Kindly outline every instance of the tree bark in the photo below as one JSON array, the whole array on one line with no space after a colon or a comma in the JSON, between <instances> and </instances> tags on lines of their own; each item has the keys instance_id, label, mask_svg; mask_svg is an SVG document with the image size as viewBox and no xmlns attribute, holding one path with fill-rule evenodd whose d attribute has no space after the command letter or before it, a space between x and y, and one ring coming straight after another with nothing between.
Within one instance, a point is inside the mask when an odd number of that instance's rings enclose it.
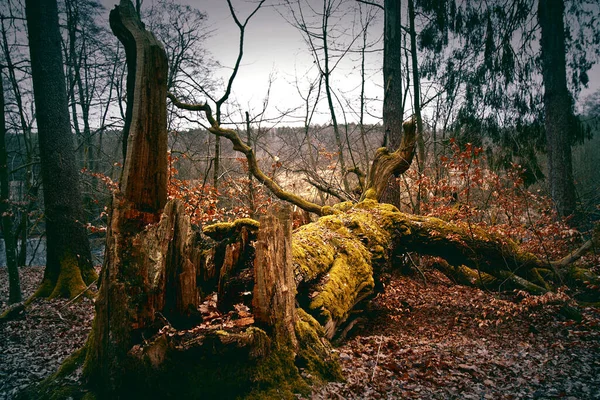
<instances>
[{"instance_id":1,"label":"tree bark","mask_svg":"<svg viewBox=\"0 0 600 400\"><path fill-rule=\"evenodd\" d=\"M13 216L12 209L10 205L10 195L9 178L6 143L6 128L4 90L2 73L3 69L0 65L0 167L0 214L2 221L2 232L4 241L6 260L9 278L9 296L8 303L12 304L20 302L22 298L21 293L19 274L16 256L16 242L13 230Z\"/></svg>"},{"instance_id":2,"label":"tree bark","mask_svg":"<svg viewBox=\"0 0 600 400\"><path fill-rule=\"evenodd\" d=\"M545 90L544 95L544 108L548 155L548 165L550 193L558 212L561 216L568 216L574 213L576 205L575 191L572 170L572 162L570 133L572 129L573 107L572 99L567 87L566 72L566 60L564 16L564 0L538 1L538 19L541 29L541 38L540 42L543 80Z\"/></svg>"},{"instance_id":3,"label":"tree bark","mask_svg":"<svg viewBox=\"0 0 600 400\"><path fill-rule=\"evenodd\" d=\"M166 209L167 165L167 133L166 94L167 58L163 47L150 32L146 31L130 1L123 0L110 12L110 22L112 30L125 47L127 58L129 97L126 123L127 153L119 190L113 197L113 207L107 238L105 262L101 277L101 284L96 305L96 316L87 351L85 373L91 383L103 393L114 393L124 385L128 370L127 365L133 361L129 353L134 342L155 332L154 322L161 316L175 320L188 313L190 307L197 307L198 301L195 272L191 272L186 253L189 236L189 218L182 216L182 204L172 202Z\"/></svg>"},{"instance_id":4,"label":"tree bark","mask_svg":"<svg viewBox=\"0 0 600 400\"><path fill-rule=\"evenodd\" d=\"M270 214L260 218L260 227L257 239L254 264L255 272L255 283L252 303L255 320L258 326L266 327L267 332L272 332L277 342L282 343L289 343L295 349L298 345L294 330L297 319L295 304L295 283L292 265L292 253L291 249L292 229L291 208L285 207L275 215Z\"/></svg>"},{"instance_id":5,"label":"tree bark","mask_svg":"<svg viewBox=\"0 0 600 400\"><path fill-rule=\"evenodd\" d=\"M413 94L414 113L416 121L416 136L418 169L419 175L424 173L426 158L426 154L425 143L423 133L423 124L421 110L420 80L417 49L417 43L415 24L415 13L414 0L408 0L409 22L409 26L411 49L413 84L414 89ZM417 187L415 213L420 214L421 192L420 183Z\"/></svg>"},{"instance_id":6,"label":"tree bark","mask_svg":"<svg viewBox=\"0 0 600 400\"><path fill-rule=\"evenodd\" d=\"M394 0L384 0L384 47L383 66L384 92L383 109L384 147L388 148L391 153L400 147L402 140L402 129L404 109L402 86L402 55L401 12L402 2ZM400 186L396 179L400 175L394 174L388 178L388 186L381 200L400 207Z\"/></svg>"},{"instance_id":7,"label":"tree bark","mask_svg":"<svg viewBox=\"0 0 600 400\"><path fill-rule=\"evenodd\" d=\"M26 7L34 94L38 129L44 198L47 248L47 263L42 284L34 296L65 297L73 297L77 295L96 279L96 274L92 267L91 255L87 233L83 225L83 214L78 171L70 123L61 50L61 41L56 0L27 0Z\"/></svg>"},{"instance_id":8,"label":"tree bark","mask_svg":"<svg viewBox=\"0 0 600 400\"><path fill-rule=\"evenodd\" d=\"M403 124L404 132L402 140L396 151L391 152L386 148L379 148L372 163L367 184L367 188L363 194L362 199L370 198L380 201L387 202L390 188L390 177L401 176L410 166L414 157L416 136L416 128L415 121L411 120Z\"/></svg>"}]
</instances>

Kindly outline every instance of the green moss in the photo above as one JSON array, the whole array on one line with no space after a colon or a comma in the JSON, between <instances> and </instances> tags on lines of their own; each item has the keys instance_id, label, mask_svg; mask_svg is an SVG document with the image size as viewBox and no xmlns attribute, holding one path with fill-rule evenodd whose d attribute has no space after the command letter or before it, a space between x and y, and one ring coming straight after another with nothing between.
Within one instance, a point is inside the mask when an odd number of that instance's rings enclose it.
<instances>
[{"instance_id":1,"label":"green moss","mask_svg":"<svg viewBox=\"0 0 600 400\"><path fill-rule=\"evenodd\" d=\"M497 279L490 275L484 272L481 272L463 265L454 268L456 274L455 276L460 283L466 283L480 287L485 288L490 287L499 283Z\"/></svg>"},{"instance_id":2,"label":"green moss","mask_svg":"<svg viewBox=\"0 0 600 400\"><path fill-rule=\"evenodd\" d=\"M545 288L535 284L508 271L498 271L497 275L505 279L504 285L505 284L507 288L517 288L528 292L534 294L543 294L549 292Z\"/></svg>"},{"instance_id":3,"label":"green moss","mask_svg":"<svg viewBox=\"0 0 600 400\"><path fill-rule=\"evenodd\" d=\"M323 206L321 209L322 216L326 216L333 215L340 213L340 211L335 208L333 207L335 206Z\"/></svg>"},{"instance_id":4,"label":"green moss","mask_svg":"<svg viewBox=\"0 0 600 400\"><path fill-rule=\"evenodd\" d=\"M221 240L225 238L229 237L233 235L237 232L243 227L249 228L252 231L257 231L260 225L258 221L248 218L242 218L236 220L232 222L225 222L217 223L205 226L202 230L204 234L216 240Z\"/></svg>"},{"instance_id":5,"label":"green moss","mask_svg":"<svg viewBox=\"0 0 600 400\"><path fill-rule=\"evenodd\" d=\"M369 188L364 194L365 201L366 200L376 200L377 198L377 191L373 188Z\"/></svg>"},{"instance_id":6,"label":"green moss","mask_svg":"<svg viewBox=\"0 0 600 400\"><path fill-rule=\"evenodd\" d=\"M320 281L316 291L310 294L310 301L304 305L326 328L327 336L331 335L337 326L347 318L348 314L355 304L371 294L375 286L373 275L374 266L380 267L388 262L392 246L392 235L389 230L390 224L399 224L392 219L399 213L395 207L367 200L355 205L348 203L342 205L343 213L321 217L317 222L303 226L295 232L292 243L293 261L299 281L308 282Z\"/></svg>"},{"instance_id":7,"label":"green moss","mask_svg":"<svg viewBox=\"0 0 600 400\"><path fill-rule=\"evenodd\" d=\"M338 360L327 341L322 340L324 333L323 329L318 322L302 309L297 309L298 319L295 326L295 331L299 345L296 353L290 346L274 343L270 343L267 355L259 361L252 374L253 388L244 399L294 399L297 393L308 396L313 385L329 381L342 379L342 375ZM266 342L270 340L264 332L254 328L256 340Z\"/></svg>"},{"instance_id":8,"label":"green moss","mask_svg":"<svg viewBox=\"0 0 600 400\"><path fill-rule=\"evenodd\" d=\"M253 384L253 388L245 398L250 399L291 399L295 398L294 393L300 393L306 395L310 394L310 387L301 377L298 369L295 364L295 354L292 348L286 346L282 346L276 343L272 343L267 355L258 362L256 367L251 373Z\"/></svg>"},{"instance_id":9,"label":"green moss","mask_svg":"<svg viewBox=\"0 0 600 400\"><path fill-rule=\"evenodd\" d=\"M322 340L325 335L323 327L310 315L302 309L298 308L297 313L299 318L296 323L295 330L300 347L298 351L297 361L296 363L309 372L313 379L312 383L318 384L329 381L338 381L343 380L341 368L337 357L328 341Z\"/></svg>"},{"instance_id":10,"label":"green moss","mask_svg":"<svg viewBox=\"0 0 600 400\"><path fill-rule=\"evenodd\" d=\"M49 298L57 298L61 297L66 298L72 298L80 294L85 290L87 286L84 281L76 258L69 254L62 259L60 265L60 272L55 286L52 292L49 296Z\"/></svg>"},{"instance_id":11,"label":"green moss","mask_svg":"<svg viewBox=\"0 0 600 400\"><path fill-rule=\"evenodd\" d=\"M91 279L90 283L97 279L97 275L93 269L85 274L87 280L84 281L81 270L76 257L68 254L61 260L59 274L55 282L48 278L44 278L40 286L37 290L25 303L30 304L34 299L39 297L58 298L73 298L83 292L87 287L86 282Z\"/></svg>"},{"instance_id":12,"label":"green moss","mask_svg":"<svg viewBox=\"0 0 600 400\"><path fill-rule=\"evenodd\" d=\"M315 279L320 275L326 272L333 262L335 254L335 248L331 246L329 242L325 240L328 230L318 223L301 226L294 234L294 238L292 241L292 246L293 262L295 266L297 274L301 275L303 280L309 281Z\"/></svg>"},{"instance_id":13,"label":"green moss","mask_svg":"<svg viewBox=\"0 0 600 400\"><path fill-rule=\"evenodd\" d=\"M90 284L98 279L98 274L97 274L95 269L90 265L92 264L87 264L84 266L80 266L82 278L84 282L86 285L90 285Z\"/></svg>"},{"instance_id":14,"label":"green moss","mask_svg":"<svg viewBox=\"0 0 600 400\"><path fill-rule=\"evenodd\" d=\"M345 320L355 304L370 294L374 288L373 272L369 257L369 253L363 248L358 247L351 250L347 249L348 256L340 255L336 258L325 282L320 291L314 298L310 304L310 309L314 311L319 311L320 316L319 321L324 324L333 319L336 325ZM330 337L334 332L330 331L326 333Z\"/></svg>"},{"instance_id":15,"label":"green moss","mask_svg":"<svg viewBox=\"0 0 600 400\"><path fill-rule=\"evenodd\" d=\"M567 269L565 277L569 282L590 282L595 283L600 279L588 270L588 269L575 266L574 265Z\"/></svg>"},{"instance_id":16,"label":"green moss","mask_svg":"<svg viewBox=\"0 0 600 400\"><path fill-rule=\"evenodd\" d=\"M356 204L350 201L345 201L347 202L341 202L333 205L332 208L337 211L342 212L346 212L352 208Z\"/></svg>"},{"instance_id":17,"label":"green moss","mask_svg":"<svg viewBox=\"0 0 600 400\"><path fill-rule=\"evenodd\" d=\"M26 300L25 304L28 305L34 300L37 298L50 296L50 295L54 289L55 286L50 279L46 278L44 278L35 293Z\"/></svg>"},{"instance_id":18,"label":"green moss","mask_svg":"<svg viewBox=\"0 0 600 400\"><path fill-rule=\"evenodd\" d=\"M62 378L67 376L74 372L78 367L82 366L86 356L87 348L85 346L77 350L64 360L62 364L59 369L54 376L56 378Z\"/></svg>"},{"instance_id":19,"label":"green moss","mask_svg":"<svg viewBox=\"0 0 600 400\"><path fill-rule=\"evenodd\" d=\"M545 288L546 290L551 291L553 290L552 286L545 280L540 272L537 268L534 268L529 271L527 275L527 279L533 283Z\"/></svg>"}]
</instances>

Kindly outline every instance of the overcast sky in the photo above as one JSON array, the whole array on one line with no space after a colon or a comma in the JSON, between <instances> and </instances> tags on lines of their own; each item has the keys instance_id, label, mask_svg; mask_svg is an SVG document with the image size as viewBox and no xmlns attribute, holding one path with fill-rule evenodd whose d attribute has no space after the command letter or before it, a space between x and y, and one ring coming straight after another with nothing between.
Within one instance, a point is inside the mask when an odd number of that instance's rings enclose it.
<instances>
[{"instance_id":1,"label":"overcast sky","mask_svg":"<svg viewBox=\"0 0 600 400\"><path fill-rule=\"evenodd\" d=\"M246 31L244 58L233 88L234 95L243 109L260 111L268 86L270 75L275 79L271 87L269 105L270 115L278 115L277 110L283 111L303 105L295 86L296 79L303 90L307 91L309 81L318 75L311 56L300 32L282 16L286 11L285 7L273 5L278 2L272 0L268 0L249 22ZM232 19L226 0L195 1L191 0L183 0L207 13L210 25L216 32L205 46L222 65L229 68L234 65L238 53L239 31ZM360 81L357 59L358 55L347 55L347 62L341 64L332 76L332 86L338 94L340 102L353 101L353 106L357 105ZM372 112L378 116L381 114L381 85L382 77L380 71L382 51L368 54L367 66L370 78L366 88L368 97L374 98L379 97L379 101L373 101L371 105ZM256 6L256 1L232 0L239 19L243 21ZM371 29L370 35L374 41L382 34L382 14ZM323 101L322 113L315 115L315 122L326 123L330 120ZM224 78L228 78L231 70L227 68L217 72ZM357 121L356 116L352 116L349 107L345 107L349 120ZM351 21L347 19L345 29L352 29ZM367 122L376 123L379 118L369 118ZM303 113L300 111L294 114L302 117ZM295 121L288 116L284 121ZM343 122L343 114L337 117Z\"/></svg>"},{"instance_id":2,"label":"overcast sky","mask_svg":"<svg viewBox=\"0 0 600 400\"><path fill-rule=\"evenodd\" d=\"M308 79L316 76L313 60L299 31L280 15L284 8L273 6L278 0L267 0L267 2L249 22L246 31L244 59L233 87L232 99L237 100L242 111L258 112L262 107L262 102L267 92L269 77L273 75L275 80L270 90L269 113L270 117L281 111L301 106L302 102L293 84L297 78L305 91L308 86ZM226 0L179 0L205 12L208 16L208 24L215 32L205 46L225 68L215 71L216 76L221 76L224 80L228 78L237 55L239 40L239 30L232 20ZM358 120L351 108L357 106L360 85L357 55L349 54L346 62L339 67L332 76L332 86L338 94L340 103L345 104L344 110L349 121ZM373 99L370 103L370 112L376 116L367 118L366 122L377 122L380 114L382 92L380 67L382 58L382 51L376 51L368 54L366 97ZM243 21L256 5L256 0L232 0L239 19ZM597 64L590 73L590 88L583 91L580 99L600 88L600 68ZM370 29L370 40L375 40L382 35L382 13L378 12L376 19ZM323 103L322 112L316 116L314 122L321 123L330 122ZM118 0L101 0L110 11ZM422 82L423 87L422 91L425 98L431 90L427 82ZM343 29L352 30L354 24L348 19ZM299 120L289 116L282 123L292 123ZM144 0L143 7L150 7L153 0ZM303 112L299 111L294 114L300 117ZM343 114L337 117L343 123ZM381 49L380 43L373 49ZM410 106L406 113L411 114ZM314 0L318 5L321 0ZM340 114L342 107L338 107Z\"/></svg>"}]
</instances>

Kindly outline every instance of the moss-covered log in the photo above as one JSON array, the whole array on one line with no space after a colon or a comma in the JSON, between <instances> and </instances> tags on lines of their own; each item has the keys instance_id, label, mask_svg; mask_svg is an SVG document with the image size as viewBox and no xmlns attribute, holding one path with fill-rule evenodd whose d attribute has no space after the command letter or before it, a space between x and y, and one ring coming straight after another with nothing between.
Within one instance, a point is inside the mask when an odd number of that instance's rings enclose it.
<instances>
[{"instance_id":1,"label":"moss-covered log","mask_svg":"<svg viewBox=\"0 0 600 400\"><path fill-rule=\"evenodd\" d=\"M474 281L477 275L483 284L522 288L534 292L546 292L550 284L540 276L536 269L548 269L549 265L530 253L521 252L513 242L473 227L448 222L432 217L424 217L401 213L392 205L380 204L373 200L366 200L358 204L342 203L334 208L334 214L320 218L317 222L302 227L294 233L293 250L297 282L299 286L298 302L325 327L326 335L331 338L352 312L355 305L372 294L378 274L390 261L393 254L400 252L414 252L441 257L456 268L444 272L453 272L465 282Z\"/></svg>"}]
</instances>

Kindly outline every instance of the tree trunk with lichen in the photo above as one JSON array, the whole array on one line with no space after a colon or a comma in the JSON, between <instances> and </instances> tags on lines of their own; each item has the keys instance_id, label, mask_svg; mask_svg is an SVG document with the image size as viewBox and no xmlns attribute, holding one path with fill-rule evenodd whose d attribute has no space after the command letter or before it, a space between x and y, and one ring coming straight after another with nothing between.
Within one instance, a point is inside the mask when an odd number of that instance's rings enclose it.
<instances>
[{"instance_id":1,"label":"tree trunk with lichen","mask_svg":"<svg viewBox=\"0 0 600 400\"><path fill-rule=\"evenodd\" d=\"M39 141L47 245L46 266L42 283L34 296L71 298L79 294L92 282L96 279L96 274L92 266L90 248L86 230L82 222L84 220L78 172L69 116L61 49L61 41L56 0L45 0L39 1L27 0L26 9L34 95Z\"/></svg>"}]
</instances>

